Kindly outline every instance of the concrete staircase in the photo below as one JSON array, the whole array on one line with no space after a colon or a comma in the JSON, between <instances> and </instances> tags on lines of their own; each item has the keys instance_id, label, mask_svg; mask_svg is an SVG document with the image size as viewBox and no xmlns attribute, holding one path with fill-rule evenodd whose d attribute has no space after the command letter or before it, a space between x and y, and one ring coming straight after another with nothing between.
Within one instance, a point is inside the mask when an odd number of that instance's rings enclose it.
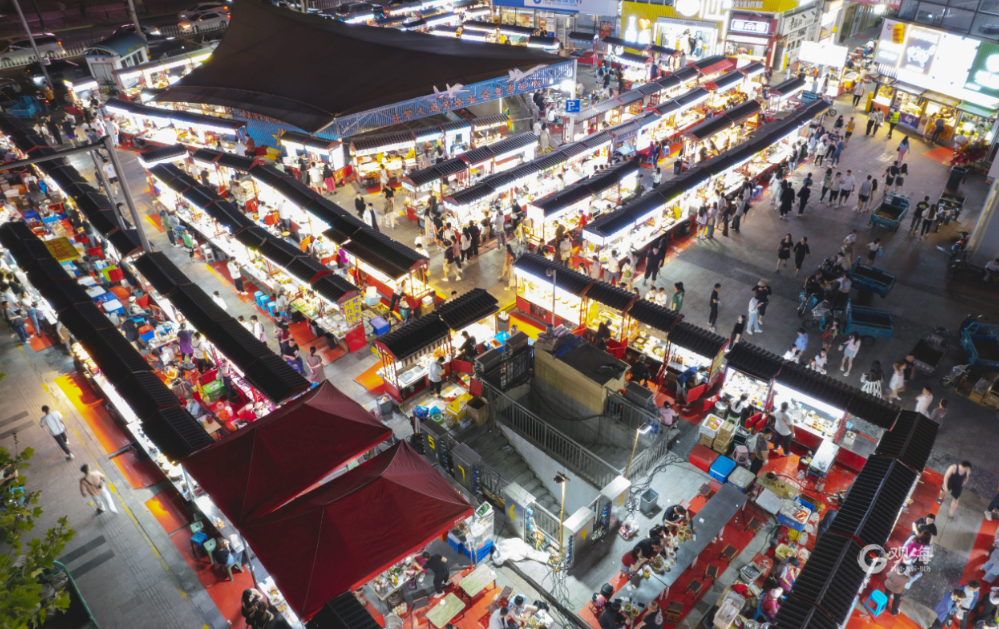
<instances>
[{"instance_id":1,"label":"concrete staircase","mask_svg":"<svg viewBox=\"0 0 999 629\"><path fill-rule=\"evenodd\" d=\"M626 467L631 450L608 443L581 443L584 447L607 463L616 468L622 470Z\"/></svg>"},{"instance_id":2,"label":"concrete staircase","mask_svg":"<svg viewBox=\"0 0 999 629\"><path fill-rule=\"evenodd\" d=\"M491 429L488 423L463 433L459 439L479 455L487 465L497 472L508 482L515 482L536 498L537 502L557 517L559 512L559 502L545 487L526 462L498 428Z\"/></svg>"}]
</instances>

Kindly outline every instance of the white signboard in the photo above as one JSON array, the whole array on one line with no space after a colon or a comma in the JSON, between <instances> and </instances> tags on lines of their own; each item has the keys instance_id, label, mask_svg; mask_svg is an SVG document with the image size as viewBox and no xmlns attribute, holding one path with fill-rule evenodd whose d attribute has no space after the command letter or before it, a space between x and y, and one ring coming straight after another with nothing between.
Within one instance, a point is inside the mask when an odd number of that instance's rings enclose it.
<instances>
[{"instance_id":1,"label":"white signboard","mask_svg":"<svg viewBox=\"0 0 999 629\"><path fill-rule=\"evenodd\" d=\"M829 44L821 44L817 42L806 41L801 43L800 49L798 55L799 60L805 62L820 65L836 67L844 67L849 50L848 47Z\"/></svg>"}]
</instances>

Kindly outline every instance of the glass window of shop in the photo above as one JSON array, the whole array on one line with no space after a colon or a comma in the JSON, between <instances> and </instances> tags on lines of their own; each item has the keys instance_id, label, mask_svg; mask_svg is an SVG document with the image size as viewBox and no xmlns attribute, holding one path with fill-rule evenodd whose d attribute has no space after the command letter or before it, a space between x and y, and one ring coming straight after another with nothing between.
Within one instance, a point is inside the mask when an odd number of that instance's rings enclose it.
<instances>
[{"instance_id":1,"label":"glass window of shop","mask_svg":"<svg viewBox=\"0 0 999 629\"><path fill-rule=\"evenodd\" d=\"M968 111L959 111L960 116L958 126L959 133L969 136L971 143L981 139L990 140L990 135L995 124L996 114L986 115L975 114Z\"/></svg>"},{"instance_id":2,"label":"glass window of shop","mask_svg":"<svg viewBox=\"0 0 999 629\"><path fill-rule=\"evenodd\" d=\"M898 12L899 18L933 26L939 26L954 32L966 33L986 39L999 40L999 0L903 0Z\"/></svg>"}]
</instances>

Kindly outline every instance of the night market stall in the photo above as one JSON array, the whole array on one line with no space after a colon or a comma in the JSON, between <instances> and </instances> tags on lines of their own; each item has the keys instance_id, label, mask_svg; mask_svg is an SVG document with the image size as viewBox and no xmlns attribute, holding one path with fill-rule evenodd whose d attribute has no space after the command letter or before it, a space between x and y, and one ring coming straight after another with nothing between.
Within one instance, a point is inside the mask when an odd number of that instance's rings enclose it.
<instances>
[{"instance_id":1,"label":"night market stall","mask_svg":"<svg viewBox=\"0 0 999 629\"><path fill-rule=\"evenodd\" d=\"M586 288L593 284L593 280L564 266L551 261L538 254L526 253L516 261L514 268L517 284L516 308L529 317L548 324L562 325L571 330L576 329L584 320L583 302Z\"/></svg>"},{"instance_id":2,"label":"night market stall","mask_svg":"<svg viewBox=\"0 0 999 629\"><path fill-rule=\"evenodd\" d=\"M385 392L400 404L423 392L429 387L428 374L429 364L443 356L444 378L449 373L453 352L451 341L451 330L435 311L416 319L407 324L379 337L374 343L380 357L382 366L376 373L385 382Z\"/></svg>"}]
</instances>

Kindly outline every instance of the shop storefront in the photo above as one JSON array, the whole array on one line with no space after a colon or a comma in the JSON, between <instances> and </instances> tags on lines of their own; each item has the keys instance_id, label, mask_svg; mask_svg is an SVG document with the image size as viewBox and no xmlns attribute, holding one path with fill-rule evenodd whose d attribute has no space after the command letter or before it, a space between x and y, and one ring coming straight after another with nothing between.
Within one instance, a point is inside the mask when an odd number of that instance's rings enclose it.
<instances>
[{"instance_id":1,"label":"shop storefront","mask_svg":"<svg viewBox=\"0 0 999 629\"><path fill-rule=\"evenodd\" d=\"M730 416L737 422L739 417L747 417L764 412L771 408L771 392L773 381L785 362L778 356L746 342L740 342L733 347L726 356L725 378L721 390L720 403L725 405ZM740 409L735 412L732 407Z\"/></svg>"},{"instance_id":2,"label":"shop storefront","mask_svg":"<svg viewBox=\"0 0 999 629\"><path fill-rule=\"evenodd\" d=\"M419 318L406 325L380 337L375 344L383 366L376 374L384 380L386 393L400 404L421 393L429 387L428 365L443 356L444 378L450 375L453 354L450 330L437 313L430 313ZM449 384L447 393L442 390L442 395L456 397L450 389L457 385Z\"/></svg>"},{"instance_id":3,"label":"shop storefront","mask_svg":"<svg viewBox=\"0 0 999 629\"><path fill-rule=\"evenodd\" d=\"M749 13L733 12L729 19L724 54L728 57L733 57L739 59L740 63L757 61L762 63L765 67L770 67L773 57L777 24L777 20L767 16L761 16Z\"/></svg>"},{"instance_id":4,"label":"shop storefront","mask_svg":"<svg viewBox=\"0 0 999 629\"><path fill-rule=\"evenodd\" d=\"M654 369L649 370L659 374L665 361L668 347L667 334L680 321L682 316L667 308L643 299L634 303L628 311L626 322L628 346L627 360L633 363L639 361L650 360Z\"/></svg>"},{"instance_id":5,"label":"shop storefront","mask_svg":"<svg viewBox=\"0 0 999 629\"><path fill-rule=\"evenodd\" d=\"M659 375L664 383L673 383L677 388L677 400L690 404L700 399L713 388L718 379L723 375L724 350L728 345L728 339L712 332L681 321L672 327L667 336L668 344L667 359ZM677 385L677 378L680 374L691 369L697 370L685 385Z\"/></svg>"},{"instance_id":6,"label":"shop storefront","mask_svg":"<svg viewBox=\"0 0 999 629\"><path fill-rule=\"evenodd\" d=\"M590 278L551 261L540 255L528 253L521 256L515 263L514 272L516 279L516 308L522 313L547 324L562 325L571 330L575 330L584 320L583 299L586 289L594 282Z\"/></svg>"},{"instance_id":7,"label":"shop storefront","mask_svg":"<svg viewBox=\"0 0 999 629\"><path fill-rule=\"evenodd\" d=\"M584 326L594 336L601 324L607 325L612 337L607 342L607 351L616 356L623 355L623 349L627 343L628 337L627 323L628 319L627 314L630 308L637 300L638 296L632 292L616 286L602 282L596 282L588 287L584 295Z\"/></svg>"},{"instance_id":8,"label":"shop storefront","mask_svg":"<svg viewBox=\"0 0 999 629\"><path fill-rule=\"evenodd\" d=\"M780 39L779 43L782 50L783 59L776 59L777 69L781 70L793 67L798 62L800 46L804 41L815 41L820 22L821 7L809 7L793 12L789 12L782 16L780 28Z\"/></svg>"}]
</instances>

